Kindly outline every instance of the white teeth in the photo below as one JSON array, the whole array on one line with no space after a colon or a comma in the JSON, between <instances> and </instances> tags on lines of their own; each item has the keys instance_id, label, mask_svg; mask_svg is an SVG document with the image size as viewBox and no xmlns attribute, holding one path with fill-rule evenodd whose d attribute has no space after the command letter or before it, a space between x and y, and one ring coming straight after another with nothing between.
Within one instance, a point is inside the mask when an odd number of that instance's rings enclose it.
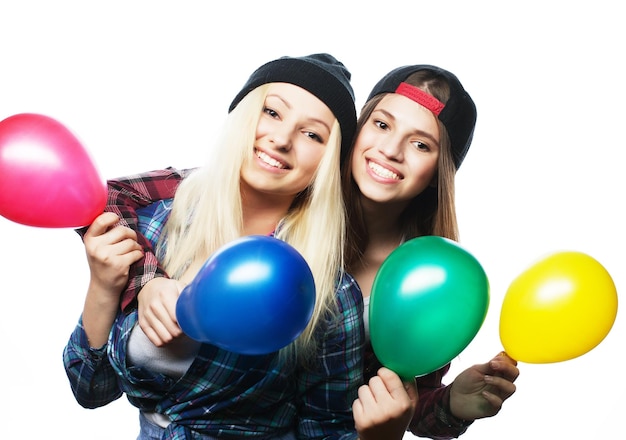
<instances>
[{"instance_id":1,"label":"white teeth","mask_svg":"<svg viewBox=\"0 0 626 440\"><path fill-rule=\"evenodd\" d=\"M369 167L374 173L383 178L390 179L399 180L400 178L397 174L383 167L378 164L371 161L369 161L368 164Z\"/></svg>"},{"instance_id":2,"label":"white teeth","mask_svg":"<svg viewBox=\"0 0 626 440\"><path fill-rule=\"evenodd\" d=\"M274 159L262 151L256 150L256 154L262 161L271 166L276 168L283 169L285 168L284 164Z\"/></svg>"}]
</instances>

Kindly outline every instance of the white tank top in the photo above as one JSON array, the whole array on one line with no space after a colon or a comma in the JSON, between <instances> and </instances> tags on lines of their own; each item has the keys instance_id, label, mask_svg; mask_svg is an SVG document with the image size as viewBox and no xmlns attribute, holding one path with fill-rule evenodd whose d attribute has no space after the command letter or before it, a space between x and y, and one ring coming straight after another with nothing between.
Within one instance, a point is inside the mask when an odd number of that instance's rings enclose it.
<instances>
[{"instance_id":1,"label":"white tank top","mask_svg":"<svg viewBox=\"0 0 626 440\"><path fill-rule=\"evenodd\" d=\"M370 338L369 327L369 312L370 296L368 296L363 298L364 308L364 312L363 319L364 323L365 333L366 342L369 342Z\"/></svg>"}]
</instances>

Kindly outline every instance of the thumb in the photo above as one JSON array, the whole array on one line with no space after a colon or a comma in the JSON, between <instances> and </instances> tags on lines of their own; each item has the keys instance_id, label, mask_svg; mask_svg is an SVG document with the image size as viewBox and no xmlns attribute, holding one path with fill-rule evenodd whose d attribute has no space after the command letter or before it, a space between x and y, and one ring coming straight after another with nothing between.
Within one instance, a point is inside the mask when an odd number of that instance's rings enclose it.
<instances>
[{"instance_id":1,"label":"thumb","mask_svg":"<svg viewBox=\"0 0 626 440\"><path fill-rule=\"evenodd\" d=\"M101 214L95 219L86 231L85 236L96 237L104 234L119 221L119 217L115 214L110 212L106 212Z\"/></svg>"},{"instance_id":2,"label":"thumb","mask_svg":"<svg viewBox=\"0 0 626 440\"><path fill-rule=\"evenodd\" d=\"M383 381L390 394L397 399L402 397L406 392L412 402L417 401L417 392L415 379L403 380L394 372L387 368L383 367L378 370L378 375Z\"/></svg>"},{"instance_id":3,"label":"thumb","mask_svg":"<svg viewBox=\"0 0 626 440\"><path fill-rule=\"evenodd\" d=\"M414 405L417 403L419 397L418 395L417 388L415 380L410 381L404 382L404 386L409 398Z\"/></svg>"},{"instance_id":4,"label":"thumb","mask_svg":"<svg viewBox=\"0 0 626 440\"><path fill-rule=\"evenodd\" d=\"M187 285L187 284L181 281L177 280L176 281L176 285L178 289L178 294L180 295L184 289Z\"/></svg>"}]
</instances>

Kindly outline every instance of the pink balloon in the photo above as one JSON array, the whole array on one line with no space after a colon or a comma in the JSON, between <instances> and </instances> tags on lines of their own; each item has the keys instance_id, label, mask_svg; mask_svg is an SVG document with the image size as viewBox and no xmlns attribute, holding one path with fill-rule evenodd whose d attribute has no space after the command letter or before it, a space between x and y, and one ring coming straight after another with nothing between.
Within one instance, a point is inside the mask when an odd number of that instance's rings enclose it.
<instances>
[{"instance_id":1,"label":"pink balloon","mask_svg":"<svg viewBox=\"0 0 626 440\"><path fill-rule=\"evenodd\" d=\"M77 138L62 124L47 116L29 113L14 115L0 121L0 215L12 221L30 226L54 228L69 227L75 228L89 225L103 211L106 204L107 193L105 181L101 178L89 155Z\"/></svg>"}]
</instances>

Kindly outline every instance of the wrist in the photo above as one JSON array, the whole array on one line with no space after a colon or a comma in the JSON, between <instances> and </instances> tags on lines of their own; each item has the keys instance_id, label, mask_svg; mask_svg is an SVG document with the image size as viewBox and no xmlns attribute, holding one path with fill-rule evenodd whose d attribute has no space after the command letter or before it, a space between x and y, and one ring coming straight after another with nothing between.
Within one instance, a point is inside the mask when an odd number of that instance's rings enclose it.
<instances>
[{"instance_id":1,"label":"wrist","mask_svg":"<svg viewBox=\"0 0 626 440\"><path fill-rule=\"evenodd\" d=\"M437 418L444 423L447 427L454 428L463 428L468 426L472 424L474 420L468 420L463 418L456 415L453 409L452 400L452 385L448 385L446 388L446 392L444 393L442 405L440 409L440 413L437 414Z\"/></svg>"},{"instance_id":2,"label":"wrist","mask_svg":"<svg viewBox=\"0 0 626 440\"><path fill-rule=\"evenodd\" d=\"M107 286L103 286L98 283L90 282L85 301L86 305L92 305L104 311L116 310L118 306L120 298L120 292Z\"/></svg>"}]
</instances>

